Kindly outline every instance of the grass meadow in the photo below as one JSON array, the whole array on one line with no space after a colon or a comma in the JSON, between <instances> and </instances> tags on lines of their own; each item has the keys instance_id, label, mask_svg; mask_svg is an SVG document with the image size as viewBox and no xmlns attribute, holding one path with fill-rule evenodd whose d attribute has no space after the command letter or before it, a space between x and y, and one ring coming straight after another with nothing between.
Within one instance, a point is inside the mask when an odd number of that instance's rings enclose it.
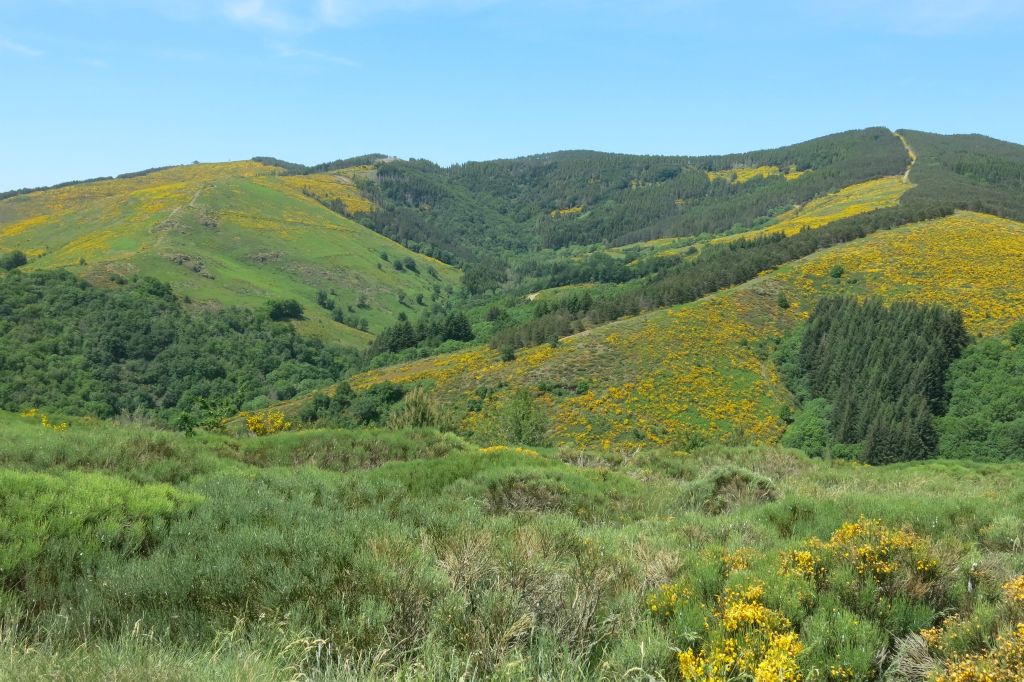
<instances>
[{"instance_id":1,"label":"grass meadow","mask_svg":"<svg viewBox=\"0 0 1024 682\"><path fill-rule=\"evenodd\" d=\"M956 677L957 670L983 670L995 655L1013 655L1024 599L1021 506L1024 502L1024 467L937 461L874 468L849 462L816 460L776 447L705 447L688 452L653 449L627 454L577 449L483 447L438 431L316 430L245 439L203 433L191 438L137 424L112 424L72 419L64 432L42 426L37 419L1 414L0 436L0 679L113 680L617 679L714 680L1012 680L1020 677Z\"/></svg>"}]
</instances>

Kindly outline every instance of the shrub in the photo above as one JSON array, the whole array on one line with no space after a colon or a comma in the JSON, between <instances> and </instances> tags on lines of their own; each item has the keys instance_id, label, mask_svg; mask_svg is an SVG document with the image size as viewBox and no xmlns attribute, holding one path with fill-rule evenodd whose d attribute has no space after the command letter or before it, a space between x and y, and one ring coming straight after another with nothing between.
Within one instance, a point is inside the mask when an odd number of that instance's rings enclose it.
<instances>
[{"instance_id":1,"label":"shrub","mask_svg":"<svg viewBox=\"0 0 1024 682\"><path fill-rule=\"evenodd\" d=\"M442 407L424 387L415 387L405 395L404 399L390 410L387 419L388 428L398 429L407 428L427 428L450 429L450 420L444 412Z\"/></svg>"},{"instance_id":2,"label":"shrub","mask_svg":"<svg viewBox=\"0 0 1024 682\"><path fill-rule=\"evenodd\" d=\"M509 396L498 402L485 412L484 420L485 426L481 435L494 442L532 446L539 446L547 444L547 434L549 426L549 420L545 411L527 388L523 387L517 389Z\"/></svg>"},{"instance_id":3,"label":"shrub","mask_svg":"<svg viewBox=\"0 0 1024 682\"><path fill-rule=\"evenodd\" d=\"M303 318L304 311L300 303L293 299L269 300L265 305L265 310L270 319L276 321L298 320Z\"/></svg>"},{"instance_id":4,"label":"shrub","mask_svg":"<svg viewBox=\"0 0 1024 682\"><path fill-rule=\"evenodd\" d=\"M797 659L804 648L790 621L779 612L769 608L763 603L764 585L755 584L737 590L729 589L722 595L705 639L699 650L688 648L678 652L678 666L680 677L686 682L703 682L707 680L751 679L778 682L798 682L803 679Z\"/></svg>"},{"instance_id":5,"label":"shrub","mask_svg":"<svg viewBox=\"0 0 1024 682\"><path fill-rule=\"evenodd\" d=\"M1024 344L1024 321L1018 321L1009 330L1008 337L1012 345L1017 346Z\"/></svg>"},{"instance_id":6,"label":"shrub","mask_svg":"<svg viewBox=\"0 0 1024 682\"><path fill-rule=\"evenodd\" d=\"M179 517L198 503L199 496L180 492L165 484L137 485L119 477L93 473L69 472L59 476L0 470L0 586L24 594L28 601L43 605L55 598L64 582L95 571L99 565L111 556L129 557L151 551L166 534L168 522Z\"/></svg>"},{"instance_id":7,"label":"shrub","mask_svg":"<svg viewBox=\"0 0 1024 682\"><path fill-rule=\"evenodd\" d=\"M252 413L242 413L241 415L245 420L247 430L251 435L262 436L289 430L292 426L291 422L287 421L283 412L277 411L269 410L267 411Z\"/></svg>"},{"instance_id":8,"label":"shrub","mask_svg":"<svg viewBox=\"0 0 1024 682\"><path fill-rule=\"evenodd\" d=\"M402 399L405 394L405 389L395 384L384 382L352 396L350 404L347 411L357 424L379 424L385 419L393 405Z\"/></svg>"},{"instance_id":9,"label":"shrub","mask_svg":"<svg viewBox=\"0 0 1024 682\"><path fill-rule=\"evenodd\" d=\"M685 496L691 506L710 514L720 514L735 506L747 503L772 501L778 497L778 489L770 479L742 467L728 465L714 468L707 475L690 483L685 492Z\"/></svg>"},{"instance_id":10,"label":"shrub","mask_svg":"<svg viewBox=\"0 0 1024 682\"><path fill-rule=\"evenodd\" d=\"M323 290L319 290L316 296L317 302L319 306L327 310L334 310L335 306L335 302L333 298L331 298L329 292Z\"/></svg>"},{"instance_id":11,"label":"shrub","mask_svg":"<svg viewBox=\"0 0 1024 682\"><path fill-rule=\"evenodd\" d=\"M10 271L27 264L27 257L21 250L16 250L0 256L0 269Z\"/></svg>"},{"instance_id":12,"label":"shrub","mask_svg":"<svg viewBox=\"0 0 1024 682\"><path fill-rule=\"evenodd\" d=\"M784 446L802 450L810 456L821 457L829 453L834 443L831 427L832 421L832 406L823 398L816 398L805 403L783 435L780 443Z\"/></svg>"}]
</instances>

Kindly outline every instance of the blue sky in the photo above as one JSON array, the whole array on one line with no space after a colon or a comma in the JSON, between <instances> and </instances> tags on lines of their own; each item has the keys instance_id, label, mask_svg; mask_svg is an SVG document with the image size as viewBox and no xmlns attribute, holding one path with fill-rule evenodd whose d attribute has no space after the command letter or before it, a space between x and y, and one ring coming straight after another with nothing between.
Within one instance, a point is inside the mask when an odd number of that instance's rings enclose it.
<instances>
[{"instance_id":1,"label":"blue sky","mask_svg":"<svg viewBox=\"0 0 1024 682\"><path fill-rule=\"evenodd\" d=\"M773 2L677 0L0 0L0 190L124 172L160 165L272 155L306 164L375 151L448 163L577 148L643 153L682 154L720 153L781 145L836 131L873 125L951 132L977 132L1024 143L1024 0L777 0Z\"/></svg>"}]
</instances>

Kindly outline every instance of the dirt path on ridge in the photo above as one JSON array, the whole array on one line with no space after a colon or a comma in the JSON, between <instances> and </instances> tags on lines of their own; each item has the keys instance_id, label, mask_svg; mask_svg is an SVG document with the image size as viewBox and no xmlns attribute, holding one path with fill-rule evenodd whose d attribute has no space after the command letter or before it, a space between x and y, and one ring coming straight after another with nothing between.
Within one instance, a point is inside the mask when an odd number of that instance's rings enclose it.
<instances>
[{"instance_id":1,"label":"dirt path on ridge","mask_svg":"<svg viewBox=\"0 0 1024 682\"><path fill-rule=\"evenodd\" d=\"M911 160L903 176L903 181L906 185L910 183L910 174L917 160L917 156L904 136L897 132L892 133L899 139L905 148Z\"/></svg>"}]
</instances>

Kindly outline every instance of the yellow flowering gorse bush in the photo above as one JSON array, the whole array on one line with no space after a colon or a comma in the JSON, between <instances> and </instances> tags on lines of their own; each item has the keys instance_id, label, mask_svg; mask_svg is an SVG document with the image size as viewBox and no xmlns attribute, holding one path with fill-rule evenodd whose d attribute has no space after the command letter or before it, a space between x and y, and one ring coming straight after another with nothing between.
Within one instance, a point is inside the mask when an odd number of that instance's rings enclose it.
<instances>
[{"instance_id":1,"label":"yellow flowering gorse bush","mask_svg":"<svg viewBox=\"0 0 1024 682\"><path fill-rule=\"evenodd\" d=\"M984 653L958 656L948 663L944 671L935 678L936 682L1019 682L1024 679L1024 623L1018 623L1016 627L1010 634L998 636L994 648Z\"/></svg>"},{"instance_id":2,"label":"yellow flowering gorse bush","mask_svg":"<svg viewBox=\"0 0 1024 682\"><path fill-rule=\"evenodd\" d=\"M672 618L682 604L692 597L692 593L687 588L675 583L661 584L658 591L647 597L647 605L651 613L666 619Z\"/></svg>"},{"instance_id":3,"label":"yellow flowering gorse bush","mask_svg":"<svg viewBox=\"0 0 1024 682\"><path fill-rule=\"evenodd\" d=\"M253 413L249 412L243 412L240 416L244 418L247 430L250 434L258 436L268 435L288 430L292 428L292 423L286 420L284 412L269 410L267 411Z\"/></svg>"},{"instance_id":4,"label":"yellow flowering gorse bush","mask_svg":"<svg viewBox=\"0 0 1024 682\"><path fill-rule=\"evenodd\" d=\"M1019 575L1003 584L1003 590L1007 600L1016 605L1024 605L1024 575Z\"/></svg>"},{"instance_id":5,"label":"yellow flowering gorse bush","mask_svg":"<svg viewBox=\"0 0 1024 682\"><path fill-rule=\"evenodd\" d=\"M754 555L753 549L742 547L734 551L724 553L721 558L723 567L726 573L729 574L745 570L749 568L750 562Z\"/></svg>"},{"instance_id":6,"label":"yellow flowering gorse bush","mask_svg":"<svg viewBox=\"0 0 1024 682\"><path fill-rule=\"evenodd\" d=\"M803 549L792 551L784 559L781 573L804 576L820 584L832 568L852 565L860 576L872 578L881 583L900 570L925 582L937 577L938 563L929 542L909 529L892 529L879 521L862 517L856 521L845 523L833 533L827 543L815 538L807 541Z\"/></svg>"},{"instance_id":7,"label":"yellow flowering gorse bush","mask_svg":"<svg viewBox=\"0 0 1024 682\"><path fill-rule=\"evenodd\" d=\"M498 454L507 453L520 455L533 458L539 458L539 453L535 450L519 446L491 445L493 446L484 447L479 450L482 454Z\"/></svg>"},{"instance_id":8,"label":"yellow flowering gorse bush","mask_svg":"<svg viewBox=\"0 0 1024 682\"><path fill-rule=\"evenodd\" d=\"M763 604L764 588L759 583L739 590L728 590L719 597L719 607L715 610L713 620L707 624L707 638L697 651L692 647L677 654L680 677L686 682L726 682L738 679L748 679L757 682L799 682L804 679L796 660L803 647L789 620L779 612L769 608Z\"/></svg>"}]
</instances>

